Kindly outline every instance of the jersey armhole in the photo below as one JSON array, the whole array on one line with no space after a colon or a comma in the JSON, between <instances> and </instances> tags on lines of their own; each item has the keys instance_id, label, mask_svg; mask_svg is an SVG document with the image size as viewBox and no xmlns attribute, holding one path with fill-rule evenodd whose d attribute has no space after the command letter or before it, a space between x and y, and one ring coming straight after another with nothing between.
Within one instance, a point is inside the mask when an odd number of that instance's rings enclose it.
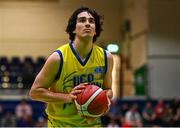
<instances>
[{"instance_id":1,"label":"jersey armhole","mask_svg":"<svg viewBox=\"0 0 180 128\"><path fill-rule=\"evenodd\" d=\"M106 75L108 65L107 64L107 53L105 49L103 49L104 53L104 62L105 60L104 72Z\"/></svg>"},{"instance_id":2,"label":"jersey armhole","mask_svg":"<svg viewBox=\"0 0 180 128\"><path fill-rule=\"evenodd\" d=\"M59 56L61 61L60 60L60 64L57 75L56 74L55 80L58 80L61 74L62 69L63 65L63 58L62 54L60 50L56 50L53 52L57 52Z\"/></svg>"}]
</instances>

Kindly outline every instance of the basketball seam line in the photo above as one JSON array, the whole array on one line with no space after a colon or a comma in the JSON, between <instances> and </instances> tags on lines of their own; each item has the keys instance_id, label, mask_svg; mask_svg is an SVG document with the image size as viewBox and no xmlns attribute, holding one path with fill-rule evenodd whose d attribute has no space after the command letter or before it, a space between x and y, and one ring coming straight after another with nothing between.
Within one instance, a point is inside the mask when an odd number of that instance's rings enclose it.
<instances>
[{"instance_id":1,"label":"basketball seam line","mask_svg":"<svg viewBox=\"0 0 180 128\"><path fill-rule=\"evenodd\" d=\"M90 114L87 110L87 105L91 103L97 95L98 95L103 91L100 87L99 89L95 91L93 95L87 100L85 104L81 105L78 104L76 100L75 101L76 107L77 105L77 110L79 110L80 114L84 115L84 113L85 113L93 117L101 116L103 114L96 115ZM80 109L81 110L78 109L79 107ZM84 92L83 91L83 93L84 93Z\"/></svg>"}]
</instances>

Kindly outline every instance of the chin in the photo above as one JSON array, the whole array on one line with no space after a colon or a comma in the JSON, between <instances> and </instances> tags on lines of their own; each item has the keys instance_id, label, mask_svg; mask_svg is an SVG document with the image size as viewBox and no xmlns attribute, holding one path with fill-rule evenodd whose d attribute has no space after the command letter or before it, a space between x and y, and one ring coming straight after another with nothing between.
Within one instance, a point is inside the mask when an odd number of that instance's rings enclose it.
<instances>
[{"instance_id":1,"label":"chin","mask_svg":"<svg viewBox=\"0 0 180 128\"><path fill-rule=\"evenodd\" d=\"M87 38L93 38L93 35L91 34L84 34L80 37Z\"/></svg>"}]
</instances>

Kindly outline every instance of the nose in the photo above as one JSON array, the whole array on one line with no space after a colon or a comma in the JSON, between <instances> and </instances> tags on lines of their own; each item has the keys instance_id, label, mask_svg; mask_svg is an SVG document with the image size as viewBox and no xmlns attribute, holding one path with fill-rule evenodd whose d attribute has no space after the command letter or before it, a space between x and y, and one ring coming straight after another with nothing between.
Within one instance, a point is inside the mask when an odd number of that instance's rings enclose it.
<instances>
[{"instance_id":1,"label":"nose","mask_svg":"<svg viewBox=\"0 0 180 128\"><path fill-rule=\"evenodd\" d=\"M90 24L89 19L86 19L85 25L86 27L90 27Z\"/></svg>"},{"instance_id":2,"label":"nose","mask_svg":"<svg viewBox=\"0 0 180 128\"><path fill-rule=\"evenodd\" d=\"M87 22L85 25L86 28L89 28L90 26L89 22L88 24Z\"/></svg>"},{"instance_id":3,"label":"nose","mask_svg":"<svg viewBox=\"0 0 180 128\"><path fill-rule=\"evenodd\" d=\"M90 26L90 22L87 20L85 24L85 27L89 28Z\"/></svg>"}]
</instances>

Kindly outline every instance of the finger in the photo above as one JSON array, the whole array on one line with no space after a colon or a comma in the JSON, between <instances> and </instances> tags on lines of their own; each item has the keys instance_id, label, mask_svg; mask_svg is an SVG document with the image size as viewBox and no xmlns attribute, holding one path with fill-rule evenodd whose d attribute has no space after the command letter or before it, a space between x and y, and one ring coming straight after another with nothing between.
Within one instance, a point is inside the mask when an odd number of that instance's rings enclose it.
<instances>
[{"instance_id":1,"label":"finger","mask_svg":"<svg viewBox=\"0 0 180 128\"><path fill-rule=\"evenodd\" d=\"M109 98L108 97L107 95L108 105L108 107L106 111L106 113L110 110L111 102Z\"/></svg>"},{"instance_id":2,"label":"finger","mask_svg":"<svg viewBox=\"0 0 180 128\"><path fill-rule=\"evenodd\" d=\"M72 94L72 99L77 99L77 96L73 95Z\"/></svg>"},{"instance_id":3,"label":"finger","mask_svg":"<svg viewBox=\"0 0 180 128\"><path fill-rule=\"evenodd\" d=\"M90 84L86 82L85 83L81 83L77 86L85 86Z\"/></svg>"},{"instance_id":4,"label":"finger","mask_svg":"<svg viewBox=\"0 0 180 128\"><path fill-rule=\"evenodd\" d=\"M70 95L68 96L71 102L76 99L77 99L77 96L72 94L68 94Z\"/></svg>"},{"instance_id":5,"label":"finger","mask_svg":"<svg viewBox=\"0 0 180 128\"><path fill-rule=\"evenodd\" d=\"M86 87L83 85L79 85L75 87L74 86L74 90L83 89Z\"/></svg>"},{"instance_id":6,"label":"finger","mask_svg":"<svg viewBox=\"0 0 180 128\"><path fill-rule=\"evenodd\" d=\"M111 105L111 101L107 96L108 100L108 107L112 106Z\"/></svg>"},{"instance_id":7,"label":"finger","mask_svg":"<svg viewBox=\"0 0 180 128\"><path fill-rule=\"evenodd\" d=\"M82 90L73 90L71 93L71 94L76 95L82 92Z\"/></svg>"},{"instance_id":8,"label":"finger","mask_svg":"<svg viewBox=\"0 0 180 128\"><path fill-rule=\"evenodd\" d=\"M88 83L83 83L84 86L89 85Z\"/></svg>"}]
</instances>

